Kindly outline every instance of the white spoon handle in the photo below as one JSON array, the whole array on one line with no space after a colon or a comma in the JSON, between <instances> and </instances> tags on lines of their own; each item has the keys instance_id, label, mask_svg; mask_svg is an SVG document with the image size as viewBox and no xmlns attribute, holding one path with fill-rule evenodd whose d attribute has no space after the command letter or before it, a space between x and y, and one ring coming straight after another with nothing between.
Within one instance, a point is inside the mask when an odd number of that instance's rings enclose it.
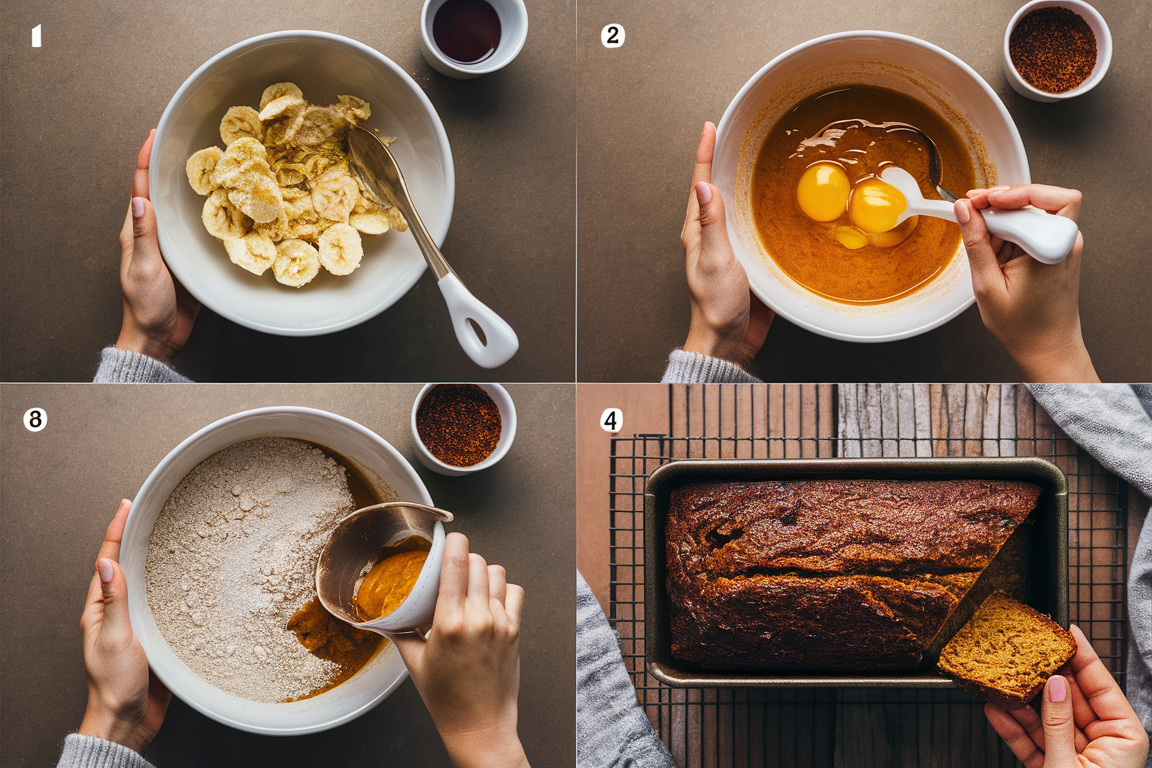
<instances>
[{"instance_id":1,"label":"white spoon handle","mask_svg":"<svg viewBox=\"0 0 1152 768\"><path fill-rule=\"evenodd\" d=\"M1029 207L1013 210L989 208L980 210L990 234L1018 245L1036 260L1046 264L1055 264L1064 260L1075 244L1079 230L1077 224L1071 219Z\"/></svg>"},{"instance_id":2,"label":"white spoon handle","mask_svg":"<svg viewBox=\"0 0 1152 768\"><path fill-rule=\"evenodd\" d=\"M518 349L518 337L509 324L471 293L454 273L448 273L437 282L448 307L456 337L467 355L479 366L489 369L499 367L511 359ZM480 339L469 320L479 325L485 340Z\"/></svg>"}]
</instances>

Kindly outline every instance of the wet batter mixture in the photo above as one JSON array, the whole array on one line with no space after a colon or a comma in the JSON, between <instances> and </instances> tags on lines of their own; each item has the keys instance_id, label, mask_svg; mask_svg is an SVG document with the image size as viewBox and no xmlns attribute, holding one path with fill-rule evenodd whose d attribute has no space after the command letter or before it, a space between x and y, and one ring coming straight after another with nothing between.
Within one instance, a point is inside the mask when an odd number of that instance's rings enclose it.
<instances>
[{"instance_id":1,"label":"wet batter mixture","mask_svg":"<svg viewBox=\"0 0 1152 768\"><path fill-rule=\"evenodd\" d=\"M883 231L885 187L876 177L890 163L904 169L920 182L921 193L928 199L942 199L928 183L928 151L921 137L906 131L887 131L878 125L897 122L917 127L934 141L941 160L943 186L959 196L975 186L975 163L955 130L936 111L906 95L880 88L848 87L820 93L796 106L775 123L759 152L751 179L751 201L755 227L768 255L792 278L811 291L836 301L853 304L877 304L892 301L922 288L946 268L962 241L957 224L929 217L913 217L889 231ZM825 131L831 123L853 119L873 123Z\"/></svg>"}]
</instances>

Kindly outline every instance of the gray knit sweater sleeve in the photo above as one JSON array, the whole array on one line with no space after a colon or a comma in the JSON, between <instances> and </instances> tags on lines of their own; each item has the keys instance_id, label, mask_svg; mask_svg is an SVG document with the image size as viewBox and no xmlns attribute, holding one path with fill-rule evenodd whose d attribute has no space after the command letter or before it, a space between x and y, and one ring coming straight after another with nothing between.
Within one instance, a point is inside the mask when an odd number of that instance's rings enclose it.
<instances>
[{"instance_id":1,"label":"gray knit sweater sleeve","mask_svg":"<svg viewBox=\"0 0 1152 768\"><path fill-rule=\"evenodd\" d=\"M190 383L191 380L183 376L170 367L148 356L128 350L108 346L102 352L100 365L94 379L94 383Z\"/></svg>"},{"instance_id":2,"label":"gray knit sweater sleeve","mask_svg":"<svg viewBox=\"0 0 1152 768\"><path fill-rule=\"evenodd\" d=\"M608 623L595 597L581 575L577 572L577 706L576 719L577 741L577 768L676 768L676 764L638 703L635 690L623 661L617 636Z\"/></svg>"},{"instance_id":3,"label":"gray knit sweater sleeve","mask_svg":"<svg viewBox=\"0 0 1152 768\"><path fill-rule=\"evenodd\" d=\"M730 362L698 353L676 349L670 355L669 362L661 382L667 384L690 383L762 383L761 380L749 374L738 366Z\"/></svg>"},{"instance_id":4,"label":"gray knit sweater sleeve","mask_svg":"<svg viewBox=\"0 0 1152 768\"><path fill-rule=\"evenodd\" d=\"M155 768L153 764L131 749L116 743L87 735L71 734L66 737L63 751L56 768Z\"/></svg>"}]
</instances>

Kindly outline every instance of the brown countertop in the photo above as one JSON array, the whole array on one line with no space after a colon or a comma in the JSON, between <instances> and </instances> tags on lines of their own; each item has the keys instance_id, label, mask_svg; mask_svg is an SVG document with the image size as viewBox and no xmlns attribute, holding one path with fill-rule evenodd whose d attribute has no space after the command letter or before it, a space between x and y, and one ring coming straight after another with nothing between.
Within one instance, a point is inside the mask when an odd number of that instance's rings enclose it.
<instances>
[{"instance_id":1,"label":"brown countertop","mask_svg":"<svg viewBox=\"0 0 1152 768\"><path fill-rule=\"evenodd\" d=\"M493 468L466 478L445 478L416 464L409 426L410 408L420 385L119 386L6 384L2 386L0 486L0 570L5 586L0 602L5 628L0 647L5 682L0 696L0 749L6 765L54 765L65 735L79 726L87 695L79 621L96 551L120 498L133 496L153 467L187 435L219 418L252 407L289 404L322 408L356 420L384 437L416 466L436 504L457 514L449 528L468 534L473 550L506 567L509 580L525 586L527 594L521 637L520 735L533 766L572 766L575 760L574 597L575 482L574 389L571 385L509 385L518 413L517 437L507 456ZM413 684L409 680L379 706L348 725L319 734L289 738L257 736L219 725L175 699L147 756L160 768L214 765L355 765L450 766L447 755ZM32 434L22 427L22 413L34 406L47 410L49 421L44 431Z\"/></svg>"},{"instance_id":2,"label":"brown countertop","mask_svg":"<svg viewBox=\"0 0 1152 768\"><path fill-rule=\"evenodd\" d=\"M703 121L719 122L729 102L750 76L775 56L813 37L856 28L894 31L919 37L958 55L984 77L1003 100L1022 134L1034 181L1082 189L1085 198L1080 223L1085 235L1080 301L1084 338L1100 375L1106 381L1144 381L1152 374L1152 201L1146 193L1152 174L1152 145L1146 129L1152 119L1152 42L1147 6L1118 0L1093 2L1110 25L1115 51L1107 77L1090 93L1064 103L1040 105L1012 92L1001 69L1003 30L1024 0L945 6L931 0L811 0L789 3L583 0L580 5L578 63L579 85L579 381L657 381L670 350L683 343L690 321L680 234L689 192L692 164ZM821 337L777 318L752 371L768 381L1019 381L1019 372L1008 355L983 327L975 305L957 319L915 339L880 345L851 344ZM625 45L612 51L601 46L600 29L615 22L626 28Z\"/></svg>"},{"instance_id":3,"label":"brown countertop","mask_svg":"<svg viewBox=\"0 0 1152 768\"><path fill-rule=\"evenodd\" d=\"M0 92L2 190L0 196L1 381L86 381L94 374L102 347L115 342L121 320L118 236L129 200L132 168L140 147L179 85L210 56L247 37L283 29L320 29L354 38L386 54L412 76L429 97L445 124L455 161L456 193L453 219L443 250L468 287L517 329L521 351L497 373L501 380L570 381L574 378L575 298L575 3L571 0L528 0L531 32L518 58L501 71L470 81L452 80L433 71L418 52L420 2L314 4L274 2L125 3L98 0L88 3L7 3L3 10L4 72ZM242 328L205 309L176 367L197 381L378 381L476 378L480 371L457 345L440 292L427 272L414 289L387 311L356 328L328 336L299 339L272 336ZM42 24L43 48L30 47L30 29Z\"/></svg>"}]
</instances>

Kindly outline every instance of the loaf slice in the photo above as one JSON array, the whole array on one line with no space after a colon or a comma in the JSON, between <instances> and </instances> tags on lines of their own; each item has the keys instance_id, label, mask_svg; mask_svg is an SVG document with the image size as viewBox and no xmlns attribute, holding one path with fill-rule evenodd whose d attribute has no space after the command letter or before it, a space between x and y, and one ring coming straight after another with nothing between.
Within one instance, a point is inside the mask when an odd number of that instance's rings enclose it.
<instances>
[{"instance_id":1,"label":"loaf slice","mask_svg":"<svg viewBox=\"0 0 1152 768\"><path fill-rule=\"evenodd\" d=\"M1050 618L998 591L985 600L969 622L943 647L937 667L969 692L985 697L1004 709L1018 709L1026 706L1042 689L1048 679L1073 658L1077 647L1074 637Z\"/></svg>"}]
</instances>

